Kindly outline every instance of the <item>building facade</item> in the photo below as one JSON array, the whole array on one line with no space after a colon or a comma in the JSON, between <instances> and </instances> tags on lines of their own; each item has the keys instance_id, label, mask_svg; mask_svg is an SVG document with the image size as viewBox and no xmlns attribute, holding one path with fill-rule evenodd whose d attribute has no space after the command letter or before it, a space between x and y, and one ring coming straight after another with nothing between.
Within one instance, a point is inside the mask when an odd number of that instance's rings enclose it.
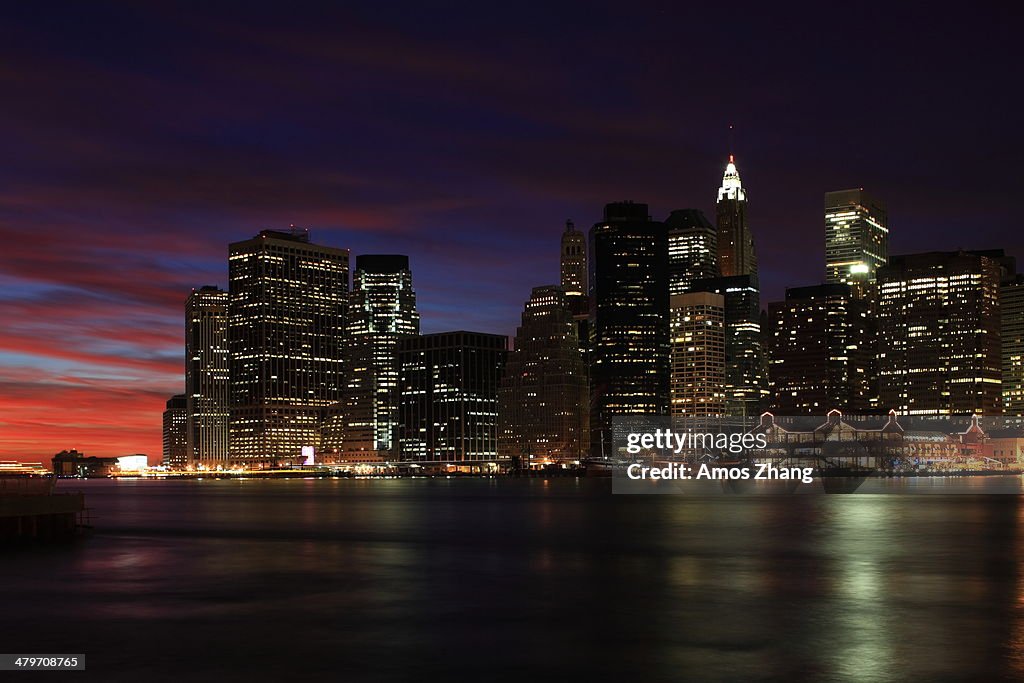
<instances>
[{"instance_id":1,"label":"building facade","mask_svg":"<svg viewBox=\"0 0 1024 683\"><path fill-rule=\"evenodd\" d=\"M593 454L598 456L611 455L612 420L615 415L669 415L669 354L667 233L663 223L651 220L646 204L622 202L606 205L603 220L592 227L589 238L592 335L590 370L592 397L591 420Z\"/></svg>"},{"instance_id":2,"label":"building facade","mask_svg":"<svg viewBox=\"0 0 1024 683\"><path fill-rule=\"evenodd\" d=\"M187 411L187 397L183 394L172 396L166 403L162 421L163 465L175 469L184 469L188 464Z\"/></svg>"},{"instance_id":3,"label":"building facade","mask_svg":"<svg viewBox=\"0 0 1024 683\"><path fill-rule=\"evenodd\" d=\"M716 228L710 223L701 211L694 209L673 210L665 222L667 228L669 281L670 295L682 294L688 291L695 280L719 277L719 270L717 241L718 237Z\"/></svg>"},{"instance_id":4,"label":"building facade","mask_svg":"<svg viewBox=\"0 0 1024 683\"><path fill-rule=\"evenodd\" d=\"M826 266L826 282L832 284L848 284L855 296L868 297L872 294L878 268L886 265L888 258L888 219L885 205L860 188L825 193L824 211Z\"/></svg>"},{"instance_id":5,"label":"building facade","mask_svg":"<svg viewBox=\"0 0 1024 683\"><path fill-rule=\"evenodd\" d=\"M891 257L888 265L878 269L878 350L880 406L911 415L981 414L999 415L1002 403L999 292L1003 254L997 251L983 252L934 252Z\"/></svg>"},{"instance_id":6,"label":"building facade","mask_svg":"<svg viewBox=\"0 0 1024 683\"><path fill-rule=\"evenodd\" d=\"M398 345L399 383L399 433L400 457L403 462L426 463L478 464L498 461L498 391L507 356L507 340L505 336L474 332L457 331L402 338Z\"/></svg>"},{"instance_id":7,"label":"building facade","mask_svg":"<svg viewBox=\"0 0 1024 683\"><path fill-rule=\"evenodd\" d=\"M560 282L565 295L569 301L574 312L580 308L580 300L584 309L588 290L588 280L586 246L586 236L582 231L576 230L573 221L569 220L561 237L560 264Z\"/></svg>"},{"instance_id":8,"label":"building facade","mask_svg":"<svg viewBox=\"0 0 1024 683\"><path fill-rule=\"evenodd\" d=\"M751 275L696 280L691 286L691 292L706 292L721 295L724 299L726 370L725 388L726 396L726 415L734 417L758 417L765 404L769 394L766 356L763 346L761 323L759 290L757 278Z\"/></svg>"},{"instance_id":9,"label":"building facade","mask_svg":"<svg viewBox=\"0 0 1024 683\"><path fill-rule=\"evenodd\" d=\"M674 420L697 421L701 418L722 417L726 414L726 352L725 299L724 295L707 292L673 294L670 299L671 331L671 414Z\"/></svg>"},{"instance_id":10,"label":"building facade","mask_svg":"<svg viewBox=\"0 0 1024 683\"><path fill-rule=\"evenodd\" d=\"M781 415L816 415L835 409L847 414L865 413L873 408L874 344L873 325L867 301L855 295L848 284L826 284L817 286L786 289L786 301L773 303L768 306L769 328L767 336L772 410Z\"/></svg>"},{"instance_id":11,"label":"building facade","mask_svg":"<svg viewBox=\"0 0 1024 683\"><path fill-rule=\"evenodd\" d=\"M589 353L591 342L591 334L589 292L589 279L586 235L577 229L572 221L566 221L566 231L562 234L560 248L560 263L561 285L574 320L579 346L584 355L585 362L589 362Z\"/></svg>"},{"instance_id":12,"label":"building facade","mask_svg":"<svg viewBox=\"0 0 1024 683\"><path fill-rule=\"evenodd\" d=\"M753 236L748 224L747 213L747 191L743 186L732 154L729 159L718 194L716 209L717 245L719 261L719 271L722 277L743 276L752 276L756 279L758 271Z\"/></svg>"},{"instance_id":13,"label":"building facade","mask_svg":"<svg viewBox=\"0 0 1024 683\"><path fill-rule=\"evenodd\" d=\"M353 274L353 288L350 294L344 350L345 378L342 400L330 409L325 421L322 451L326 459L341 461L381 461L398 456L398 343L403 338L419 334L420 320L408 257L403 255L361 255L356 257L356 267Z\"/></svg>"},{"instance_id":14,"label":"building facade","mask_svg":"<svg viewBox=\"0 0 1024 683\"><path fill-rule=\"evenodd\" d=\"M586 368L579 345L575 323L566 292L559 286L533 287L530 300L526 302L513 347L509 354L499 394L499 457L516 462L521 466L579 461L589 455L589 391Z\"/></svg>"},{"instance_id":15,"label":"building facade","mask_svg":"<svg viewBox=\"0 0 1024 683\"><path fill-rule=\"evenodd\" d=\"M1003 412L1006 416L1024 417L1024 275L1015 275L1011 277L1005 277L1000 286L1001 352Z\"/></svg>"},{"instance_id":16,"label":"building facade","mask_svg":"<svg viewBox=\"0 0 1024 683\"><path fill-rule=\"evenodd\" d=\"M231 379L230 404L230 458L232 462L260 468L304 459L304 452L320 444L322 412L340 400L343 381L343 345L348 288L349 250L311 244L307 230L263 231L252 239L229 245L229 308L228 331Z\"/></svg>"},{"instance_id":17,"label":"building facade","mask_svg":"<svg viewBox=\"0 0 1024 683\"><path fill-rule=\"evenodd\" d=\"M228 318L228 293L216 287L206 286L192 292L186 303L185 316L186 361L185 384L187 403L187 468L193 468L199 464L211 468L228 464L229 432L229 355L227 334Z\"/></svg>"}]
</instances>

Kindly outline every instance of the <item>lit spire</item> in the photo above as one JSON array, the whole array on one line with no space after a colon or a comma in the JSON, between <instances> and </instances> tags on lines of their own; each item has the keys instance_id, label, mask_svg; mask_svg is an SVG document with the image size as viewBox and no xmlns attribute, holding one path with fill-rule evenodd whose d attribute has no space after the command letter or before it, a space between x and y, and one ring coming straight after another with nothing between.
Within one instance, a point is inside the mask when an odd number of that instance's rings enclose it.
<instances>
[{"instance_id":1,"label":"lit spire","mask_svg":"<svg viewBox=\"0 0 1024 683\"><path fill-rule=\"evenodd\" d=\"M718 193L718 201L725 199L745 201L746 198L737 168L735 164L734 155L730 154L728 163L723 177L723 181Z\"/></svg>"}]
</instances>

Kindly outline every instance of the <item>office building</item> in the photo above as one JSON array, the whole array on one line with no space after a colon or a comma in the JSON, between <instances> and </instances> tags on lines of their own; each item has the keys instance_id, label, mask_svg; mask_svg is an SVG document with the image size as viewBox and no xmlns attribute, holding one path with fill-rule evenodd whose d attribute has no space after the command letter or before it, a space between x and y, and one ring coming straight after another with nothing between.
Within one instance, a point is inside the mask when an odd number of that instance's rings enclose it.
<instances>
[{"instance_id":1,"label":"office building","mask_svg":"<svg viewBox=\"0 0 1024 683\"><path fill-rule=\"evenodd\" d=\"M885 205L860 188L825 193L824 211L826 264L826 283L849 285L855 296L864 297L872 294L878 268L886 265L888 258L888 221Z\"/></svg>"},{"instance_id":2,"label":"office building","mask_svg":"<svg viewBox=\"0 0 1024 683\"><path fill-rule=\"evenodd\" d=\"M530 300L526 302L513 348L509 355L499 394L499 434L498 451L501 458L516 462L522 467L579 461L589 455L589 392L586 369L577 338L576 328L567 295L560 286L533 287Z\"/></svg>"},{"instance_id":3,"label":"office building","mask_svg":"<svg viewBox=\"0 0 1024 683\"><path fill-rule=\"evenodd\" d=\"M683 420L691 424L701 418L718 418L726 415L726 360L725 299L724 295L707 292L672 294L670 301L671 329L671 415L675 421Z\"/></svg>"},{"instance_id":4,"label":"office building","mask_svg":"<svg viewBox=\"0 0 1024 683\"><path fill-rule=\"evenodd\" d=\"M361 255L356 257L356 267L353 274L353 289L350 293L344 354L346 373L342 400L330 409L324 427L323 455L327 461L381 461L398 456L398 372L397 351L399 339L419 334L420 323L408 257L401 255Z\"/></svg>"},{"instance_id":5,"label":"office building","mask_svg":"<svg viewBox=\"0 0 1024 683\"><path fill-rule=\"evenodd\" d=\"M1006 416L1024 417L1024 275L1015 274L1011 277L1005 277L1000 287L1001 350L1003 412Z\"/></svg>"},{"instance_id":6,"label":"office building","mask_svg":"<svg viewBox=\"0 0 1024 683\"><path fill-rule=\"evenodd\" d=\"M756 418L764 407L768 396L767 362L763 347L759 290L756 276L750 275L714 278L694 281L691 286L691 292L710 292L724 297L726 372L726 414L733 417Z\"/></svg>"},{"instance_id":7,"label":"office building","mask_svg":"<svg viewBox=\"0 0 1024 683\"><path fill-rule=\"evenodd\" d=\"M717 277L719 273L717 242L717 232L701 211L694 209L673 210L666 220L668 247L668 263L670 295L682 294L689 291L691 284L696 280Z\"/></svg>"},{"instance_id":8,"label":"office building","mask_svg":"<svg viewBox=\"0 0 1024 683\"><path fill-rule=\"evenodd\" d=\"M560 260L561 286L573 312L578 313L587 309L586 299L588 292L588 280L586 246L586 237L584 233L576 229L573 221L567 220L566 228L561 237L561 249Z\"/></svg>"},{"instance_id":9,"label":"office building","mask_svg":"<svg viewBox=\"0 0 1024 683\"><path fill-rule=\"evenodd\" d=\"M778 415L820 415L837 408L844 414L866 413L873 408L874 333L867 301L853 294L850 284L825 284L817 286L786 289L785 301L768 304L768 349L771 396L770 408Z\"/></svg>"},{"instance_id":10,"label":"office building","mask_svg":"<svg viewBox=\"0 0 1024 683\"><path fill-rule=\"evenodd\" d=\"M591 340L591 334L587 256L586 249L586 235L576 229L573 221L567 221L561 240L560 260L561 286L573 317L580 349L583 353L585 361L588 362Z\"/></svg>"},{"instance_id":11,"label":"office building","mask_svg":"<svg viewBox=\"0 0 1024 683\"><path fill-rule=\"evenodd\" d=\"M667 234L664 224L651 220L646 203L620 202L605 206L604 219L593 226L590 232L589 263L593 330L590 370L592 394L591 426L592 432L591 445L595 456L611 456L612 417L626 415L669 415L669 355Z\"/></svg>"},{"instance_id":12,"label":"office building","mask_svg":"<svg viewBox=\"0 0 1024 683\"><path fill-rule=\"evenodd\" d=\"M1005 257L1001 251L973 252L957 251L924 253L890 257L889 264L878 269L878 350L880 406L883 410L894 409L903 414L921 415L972 414L999 415L1002 402L999 288Z\"/></svg>"},{"instance_id":13,"label":"office building","mask_svg":"<svg viewBox=\"0 0 1024 683\"><path fill-rule=\"evenodd\" d=\"M175 469L184 469L188 462L187 415L187 397L183 394L173 396L167 401L162 421L163 465Z\"/></svg>"},{"instance_id":14,"label":"office building","mask_svg":"<svg viewBox=\"0 0 1024 683\"><path fill-rule=\"evenodd\" d=\"M264 230L252 239L229 245L229 310L228 331L231 379L230 404L230 460L255 468L308 460L308 454L320 444L322 411L340 401L343 382L343 345L348 287L349 250L311 244L307 230L293 229L289 231Z\"/></svg>"},{"instance_id":15,"label":"office building","mask_svg":"<svg viewBox=\"0 0 1024 683\"><path fill-rule=\"evenodd\" d=\"M186 362L185 379L187 410L188 469L201 464L205 467L214 468L228 464L229 432L229 355L227 334L228 320L228 293L216 287L206 286L191 292L186 304L185 317Z\"/></svg>"},{"instance_id":16,"label":"office building","mask_svg":"<svg viewBox=\"0 0 1024 683\"><path fill-rule=\"evenodd\" d=\"M417 463L451 463L456 465L487 468L487 463L498 463L497 440L498 391L507 355L507 340L506 336L464 331L455 331L402 338L398 345L399 383L399 440L401 461Z\"/></svg>"}]
</instances>

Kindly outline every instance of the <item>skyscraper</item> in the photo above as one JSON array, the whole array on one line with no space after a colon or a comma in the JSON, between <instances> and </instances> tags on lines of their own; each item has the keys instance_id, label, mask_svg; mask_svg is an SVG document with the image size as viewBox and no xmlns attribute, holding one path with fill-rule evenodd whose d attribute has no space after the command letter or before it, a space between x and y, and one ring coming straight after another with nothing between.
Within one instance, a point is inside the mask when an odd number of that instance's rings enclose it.
<instances>
[{"instance_id":1,"label":"skyscraper","mask_svg":"<svg viewBox=\"0 0 1024 683\"><path fill-rule=\"evenodd\" d=\"M725 296L707 292L671 295L671 414L674 419L690 420L695 418L722 417L726 412L726 367Z\"/></svg>"},{"instance_id":2,"label":"skyscraper","mask_svg":"<svg viewBox=\"0 0 1024 683\"><path fill-rule=\"evenodd\" d=\"M729 159L718 194L716 209L717 241L720 274L724 277L741 276L758 276L757 259L752 235L747 220L747 193L741 182L733 155L729 154Z\"/></svg>"},{"instance_id":3,"label":"skyscraper","mask_svg":"<svg viewBox=\"0 0 1024 683\"><path fill-rule=\"evenodd\" d=\"M675 295L687 292L694 280L717 277L719 272L717 241L717 232L701 211L694 209L673 210L665 222L668 232L668 261L670 294Z\"/></svg>"},{"instance_id":4,"label":"skyscraper","mask_svg":"<svg viewBox=\"0 0 1024 683\"><path fill-rule=\"evenodd\" d=\"M999 290L1004 255L998 250L977 252L933 252L891 257L888 264L878 269L878 347L880 407L914 415L975 414L999 415L1002 401Z\"/></svg>"},{"instance_id":5,"label":"skyscraper","mask_svg":"<svg viewBox=\"0 0 1024 683\"><path fill-rule=\"evenodd\" d=\"M230 460L259 467L302 458L303 449L319 445L322 410L340 401L343 376L342 354L348 286L348 250L310 244L308 231L295 229L288 232L265 230L252 239L229 245L229 316L228 331L231 376L230 409Z\"/></svg>"},{"instance_id":6,"label":"skyscraper","mask_svg":"<svg viewBox=\"0 0 1024 683\"><path fill-rule=\"evenodd\" d=\"M181 469L186 466L188 459L188 444L186 427L187 411L187 404L186 395L173 395L166 403L166 407L162 417L163 465L176 469Z\"/></svg>"},{"instance_id":7,"label":"skyscraper","mask_svg":"<svg viewBox=\"0 0 1024 683\"><path fill-rule=\"evenodd\" d=\"M325 450L339 450L336 460L384 460L397 455L398 405L398 374L397 349L400 338L419 334L420 321L408 258L402 255L361 255L356 257L356 268L353 274L353 289L350 293L344 354L346 374L342 401L329 410L324 435Z\"/></svg>"},{"instance_id":8,"label":"skyscraper","mask_svg":"<svg viewBox=\"0 0 1024 683\"><path fill-rule=\"evenodd\" d=\"M586 297L588 292L587 279L586 237L583 232L576 230L573 222L568 220L561 238L561 257L560 261L561 279L561 286L574 312L582 307L579 302L583 301L582 308L586 308Z\"/></svg>"},{"instance_id":9,"label":"skyscraper","mask_svg":"<svg viewBox=\"0 0 1024 683\"><path fill-rule=\"evenodd\" d=\"M859 188L825 193L825 217L826 283L849 284L855 296L867 297L875 282L877 269L887 264L888 256L888 223L885 205Z\"/></svg>"},{"instance_id":10,"label":"skyscraper","mask_svg":"<svg viewBox=\"0 0 1024 683\"><path fill-rule=\"evenodd\" d=\"M533 287L530 300L526 302L513 349L509 354L499 394L499 432L498 453L504 459L521 458L522 465L554 462L577 461L589 455L589 393L586 370L577 337L576 328L566 293L558 286Z\"/></svg>"},{"instance_id":11,"label":"skyscraper","mask_svg":"<svg viewBox=\"0 0 1024 683\"><path fill-rule=\"evenodd\" d=\"M872 406L874 355L873 326L867 301L853 295L849 284L826 284L787 289L785 301L768 304L771 407L779 415L822 415L836 408L846 414L867 412Z\"/></svg>"},{"instance_id":12,"label":"skyscraper","mask_svg":"<svg viewBox=\"0 0 1024 683\"><path fill-rule=\"evenodd\" d=\"M611 456L612 416L636 414L669 415L669 354L667 233L663 223L651 220L646 204L623 202L605 206L604 220L595 224L590 231L589 267L593 324L593 344L590 373L592 386L591 445L595 454Z\"/></svg>"},{"instance_id":13,"label":"skyscraper","mask_svg":"<svg viewBox=\"0 0 1024 683\"><path fill-rule=\"evenodd\" d=\"M400 375L399 428L401 460L407 462L453 463L475 467L486 467L486 462L497 462L497 432L498 390L507 354L507 336L455 330L451 332L405 337L398 342L398 358Z\"/></svg>"},{"instance_id":14,"label":"skyscraper","mask_svg":"<svg viewBox=\"0 0 1024 683\"><path fill-rule=\"evenodd\" d=\"M1011 277L1005 277L1000 287L1001 338L1002 344L1002 382L1004 414L1009 416L1024 417L1024 275L1015 275Z\"/></svg>"},{"instance_id":15,"label":"skyscraper","mask_svg":"<svg viewBox=\"0 0 1024 683\"><path fill-rule=\"evenodd\" d=\"M758 284L757 277L753 275L735 276L696 280L691 284L691 292L710 292L724 297L726 372L725 390L726 394L726 414L735 417L757 417L763 408L768 395L767 363L763 347Z\"/></svg>"},{"instance_id":16,"label":"skyscraper","mask_svg":"<svg viewBox=\"0 0 1024 683\"><path fill-rule=\"evenodd\" d=\"M187 407L188 466L193 467L199 463L211 468L228 463L229 428L229 356L227 335L228 315L228 293L214 286L206 286L192 291L186 303L185 317L186 329L186 364L185 379Z\"/></svg>"},{"instance_id":17,"label":"skyscraper","mask_svg":"<svg viewBox=\"0 0 1024 683\"><path fill-rule=\"evenodd\" d=\"M560 268L561 272L561 286L570 310L573 316L580 350L582 351L586 362L589 357L591 335L587 256L586 247L586 237L583 232L576 230L574 223L566 220L566 229L561 238Z\"/></svg>"}]
</instances>

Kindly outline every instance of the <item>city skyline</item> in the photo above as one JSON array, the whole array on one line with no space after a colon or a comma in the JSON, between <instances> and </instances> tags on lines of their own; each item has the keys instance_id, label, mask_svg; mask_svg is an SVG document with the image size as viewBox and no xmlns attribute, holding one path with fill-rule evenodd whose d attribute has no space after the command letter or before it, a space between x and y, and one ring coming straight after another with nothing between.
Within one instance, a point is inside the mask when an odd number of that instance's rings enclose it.
<instances>
[{"instance_id":1,"label":"city skyline","mask_svg":"<svg viewBox=\"0 0 1024 683\"><path fill-rule=\"evenodd\" d=\"M552 241L550 245L547 256L547 260L552 262L557 275L564 279L564 266L559 262L558 255L559 250L562 252L563 262L565 257L565 245L564 238L566 233L562 232L559 236L553 227L552 232ZM293 225L285 229L276 230L272 228L261 231L261 236L263 233L284 235L289 234L300 234L302 239L310 239L310 230L307 228L299 228ZM183 303L187 319L188 315L188 308L193 298L207 290L213 289L219 292L218 285L197 285L186 297ZM316 248L325 248L332 251L343 252L348 252L353 262L357 257L378 258L387 258L371 254L357 254L346 248L327 244L319 244ZM152 459L155 453L162 452L167 453L166 440L166 435L158 434L157 437L160 447L153 453L149 453ZM436 334L442 332L449 332L449 330L432 330L430 326L426 325L421 333L425 335ZM726 163L727 168L726 173L728 175L736 162L735 156L730 154ZM483 332L486 334L498 334L507 338L510 346L513 342L515 335L502 332L495 333L487 332ZM777 300L773 298L767 301L763 300L760 303L761 310L767 310L769 304L782 300L781 298ZM674 209L670 212L674 215L685 212L699 212L701 209ZM802 285L806 288L810 288L816 286L825 286L827 279L827 272L825 276L821 277L817 285ZM698 281L697 291L703 290L709 288L706 283L710 283L715 280ZM186 353L182 360L184 364L185 372L183 375L187 385L187 374L189 365L186 361L187 357L187 347ZM649 214L653 217L656 213L654 209L638 203L637 206L649 210ZM187 346L188 324L186 320L183 339ZM562 244L560 250L554 241L556 236L562 238ZM825 224L826 233L828 229L829 214L826 209ZM456 325L453 329L468 329L472 327L471 325L464 325L460 326ZM829 196L841 193L837 191L825 192L826 200ZM570 226L564 229L572 231L572 227L573 219L569 219L566 224ZM144 452L144 450L139 448L132 449L128 448L127 452ZM165 402L169 404L169 400L165 394L160 400L162 404ZM671 278L666 270L666 284L670 284ZM827 253L823 258L821 265L824 266L827 260ZM173 399L179 398L177 389L175 389ZM396 258L402 258L410 261L409 257L403 255ZM929 253L930 250L925 250L912 253ZM585 229L581 234L586 235L591 231ZM632 200L625 200L625 204L633 204ZM792 287L786 286L787 298L789 291ZM351 276L346 281L351 287ZM32 460L31 456L21 459ZM900 254L893 254L894 257L903 256ZM533 288L546 286L548 285L537 285ZM111 455L105 452L98 454L103 455ZM229 254L234 244L229 246ZM45 459L45 452L40 458ZM600 225L602 221L598 221L596 225ZM165 412L164 420L167 420ZM68 449L74 446L67 446ZM859 191L864 191L861 187ZM165 409L161 407L161 412ZM546 270L552 270L551 267Z\"/></svg>"},{"instance_id":2,"label":"city skyline","mask_svg":"<svg viewBox=\"0 0 1024 683\"><path fill-rule=\"evenodd\" d=\"M619 70L587 46L588 37L623 18L609 8L596 9L565 42L556 22L538 29L536 50L521 50L516 31L537 24L520 17L465 38L457 21L428 36L416 29L417 15L376 17L358 11L347 30L328 9L321 23L307 16L282 23L257 11L240 31L228 15L170 21L156 8L121 17L112 7L68 8L67 25L45 22L26 7L7 24L18 29L10 44L10 68L1 75L12 96L0 116L9 132L0 201L1 279L0 382L0 456L35 461L72 446L93 454L160 453L159 416L169 395L184 391L181 305L193 287L226 286L225 246L266 228L309 227L319 243L361 253L407 253L415 270L424 333L466 328L511 335L531 287L558 282L558 259L551 256L566 217L589 227L607 202L629 199L648 204L659 219L677 208L698 208L711 217L723 157L732 150L750 191L750 223L757 239L762 305L782 299L785 288L822 282L821 195L827 191L862 186L886 199L892 231L890 253L999 248L1022 257L1015 202L1020 141L1007 123L1013 95L998 87L998 75L978 65L1003 62L1008 25L996 15L968 18L958 33L971 54L949 62L935 53L927 64L912 59L918 45L939 38L930 19L894 13L875 28L881 50L849 68L838 58L810 60L797 45L766 50L770 32L740 27L729 51L705 37L707 76L676 77L701 72L701 57L692 63L669 50L675 24L648 7L634 10L650 45ZM891 115L862 124L862 114L817 106L835 81L836 77L867 71ZM292 101L267 97L294 75L312 70L354 95L358 107L302 80ZM796 33L814 35L826 25L835 40L856 29L783 12ZM70 36L84 26L107 27L103 49ZM787 81L757 82L763 67L787 74ZM557 113L537 110L535 98L558 102ZM232 41L245 43L248 63L240 66ZM723 73L739 74L725 89L714 80ZM728 124L736 124L733 149L726 142ZM119 96L96 99L94 85ZM1010 171L992 174L992 163L1005 163ZM689 20L714 21L712 9ZM636 73L642 62L654 64L650 74ZM612 88L624 89L631 97L609 97ZM553 9L562 20L576 15Z\"/></svg>"}]
</instances>

